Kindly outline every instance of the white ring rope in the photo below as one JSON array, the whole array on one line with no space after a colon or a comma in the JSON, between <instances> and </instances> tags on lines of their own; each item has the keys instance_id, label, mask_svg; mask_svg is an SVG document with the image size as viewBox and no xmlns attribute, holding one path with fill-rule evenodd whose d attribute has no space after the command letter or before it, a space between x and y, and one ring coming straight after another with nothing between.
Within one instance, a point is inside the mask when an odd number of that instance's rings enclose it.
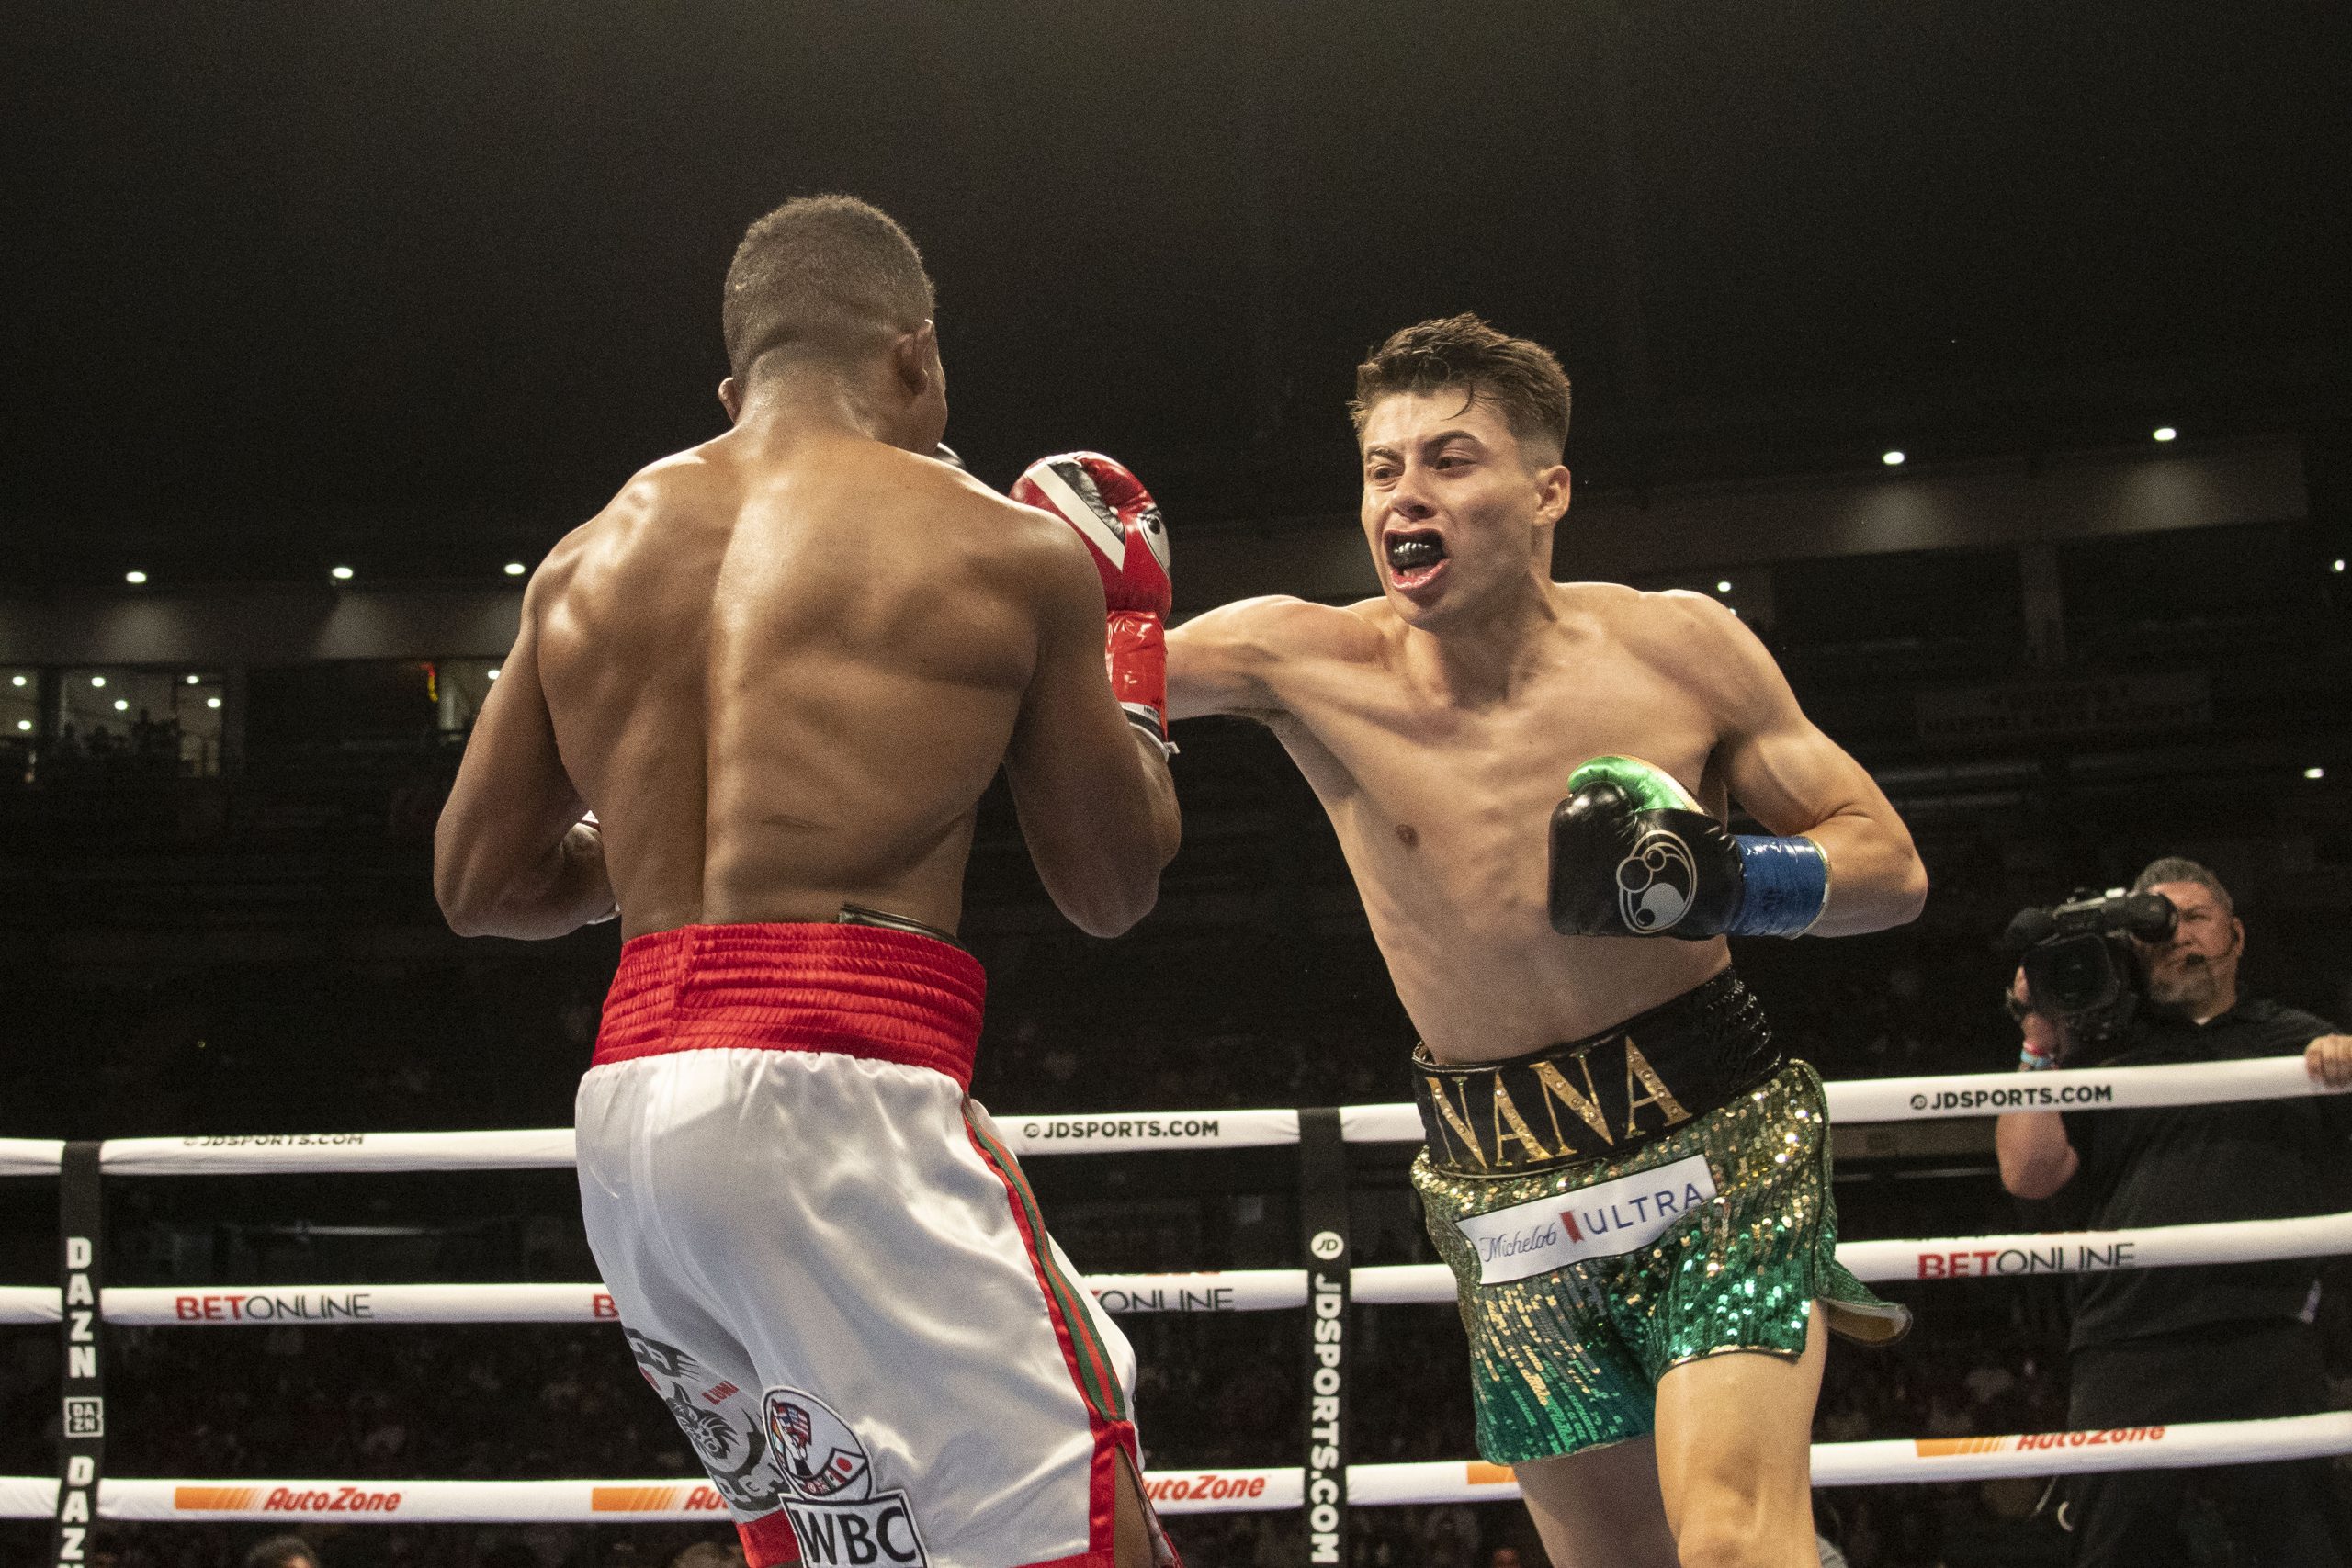
<instances>
[{"instance_id":1,"label":"white ring rope","mask_svg":"<svg viewBox=\"0 0 2352 1568\"><path fill-rule=\"evenodd\" d=\"M689 1479L630 1481L322 1481L108 1479L100 1481L99 1517L120 1521L310 1520L347 1523L594 1523L717 1521L726 1517L723 1502L707 1483ZM1945 1483L2109 1471L2278 1461L2352 1453L2352 1411L2307 1416L2098 1431L1815 1444L1811 1480L1817 1486ZM1510 1470L1477 1461L1349 1465L1349 1501L1360 1506L1516 1500L1521 1494ZM1302 1472L1296 1468L1149 1471L1145 1487L1163 1513L1252 1512L1299 1508L1303 1502ZM0 1518L45 1518L54 1514L58 1482L49 1477L0 1477Z\"/></svg>"},{"instance_id":2,"label":"white ring rope","mask_svg":"<svg viewBox=\"0 0 2352 1568\"><path fill-rule=\"evenodd\" d=\"M2295 1218L2208 1223L2128 1230L1842 1242L1838 1258L1863 1280L1874 1281L2023 1277L2194 1265L2235 1264L2352 1254L2352 1212ZM591 1323L617 1321L611 1297L596 1283L108 1287L101 1294L103 1319L117 1325L233 1326L257 1325ZM1230 1312L1291 1309L1306 1305L1308 1283L1303 1269L1089 1275L1083 1283L1114 1314ZM1351 1271L1352 1300L1366 1305L1451 1303L1456 1296L1451 1274L1442 1264L1358 1267ZM44 1287L0 1287L0 1325L57 1323L60 1292Z\"/></svg>"},{"instance_id":3,"label":"white ring rope","mask_svg":"<svg viewBox=\"0 0 2352 1568\"><path fill-rule=\"evenodd\" d=\"M716 1519L726 1512L715 1491L695 1482L212 1482L107 1478L100 1483L99 1517L116 1520L291 1519L438 1522L600 1522ZM1815 1444L1815 1485L1911 1483L2092 1471L2271 1461L2352 1452L2352 1411L2296 1417L2070 1433ZM2001 1277L2319 1256L2352 1251L2352 1213L2120 1231L1845 1243L1838 1256L1865 1280ZM2170 1066L1860 1080L1826 1085L1830 1119L1849 1123L1979 1116L2020 1110L2108 1110L2300 1098L2326 1092L2297 1056ZM596 1284L107 1289L101 1300L106 1321L126 1325L565 1322L614 1321L611 1298ZM100 1146L101 1169L115 1175L560 1168L575 1161L571 1129L108 1140ZM1270 1146L1298 1141L1296 1111L1263 1110L1003 1119L1008 1140L1023 1155ZM1239 1311L1303 1306L1306 1292L1303 1269L1091 1276L1086 1282L1112 1311ZM1350 1500L1366 1506L1517 1499L1510 1472L1478 1461L1350 1465ZM1146 1485L1168 1513L1277 1510L1303 1506L1303 1472L1279 1469L1150 1472ZM1353 1269L1354 1299L1366 1304L1451 1302L1453 1280L1442 1264ZM1422 1130L1410 1104L1343 1107L1342 1136L1354 1143L1419 1142ZM0 1518L50 1518L58 1506L56 1480L0 1476ZM65 1146L58 1140L0 1139L0 1176L55 1174ZM59 1321L59 1292L38 1287L0 1287L0 1325Z\"/></svg>"},{"instance_id":4,"label":"white ring rope","mask_svg":"<svg viewBox=\"0 0 2352 1568\"><path fill-rule=\"evenodd\" d=\"M1825 1085L1831 1122L1854 1124L1984 1116L2022 1110L2100 1111L2305 1098L2340 1092L2312 1081L2300 1055L2199 1064L1849 1080ZM445 1133L365 1133L108 1139L101 1145L101 1168L109 1174L132 1176L557 1168L574 1163L573 1132L562 1128ZM1097 1154L1285 1145L1298 1141L1295 1110L1250 1110L999 1117L1005 1139L1017 1155ZM1423 1134L1414 1106L1395 1102L1341 1108L1342 1134L1350 1143L1419 1143ZM54 1174L63 1145L56 1140L0 1139L0 1176Z\"/></svg>"},{"instance_id":5,"label":"white ring rope","mask_svg":"<svg viewBox=\"0 0 2352 1568\"><path fill-rule=\"evenodd\" d=\"M64 1145L59 1140L0 1138L0 1176L55 1176L61 1165Z\"/></svg>"}]
</instances>

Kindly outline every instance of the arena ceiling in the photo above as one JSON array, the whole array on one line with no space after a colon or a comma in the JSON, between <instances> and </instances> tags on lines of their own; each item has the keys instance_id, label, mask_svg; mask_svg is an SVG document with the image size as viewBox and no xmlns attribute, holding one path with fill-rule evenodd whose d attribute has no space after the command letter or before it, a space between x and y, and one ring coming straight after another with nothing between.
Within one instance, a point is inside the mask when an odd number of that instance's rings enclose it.
<instances>
[{"instance_id":1,"label":"arena ceiling","mask_svg":"<svg viewBox=\"0 0 2352 1568\"><path fill-rule=\"evenodd\" d=\"M1176 517L1283 522L1351 506L1353 468L1340 404L1361 350L1396 324L1466 308L1557 346L1577 380L1578 477L1607 489L1727 473L1866 466L1892 444L1920 459L2137 441L2156 423L2210 434L2342 418L2352 397L2352 305L2335 276L2347 250L2352 24L2344 6L2086 0L2086 4L1533 0L1449 6L1384 0L780 4L88 0L18 12L0 81L8 293L0 586L113 581L134 561L163 580L311 577L356 554L375 579L491 575L592 512L635 467L718 429L718 282L742 224L787 195L846 189L884 204L916 234L937 276L958 446L1000 481L1041 450L1094 445L1140 467Z\"/></svg>"}]
</instances>

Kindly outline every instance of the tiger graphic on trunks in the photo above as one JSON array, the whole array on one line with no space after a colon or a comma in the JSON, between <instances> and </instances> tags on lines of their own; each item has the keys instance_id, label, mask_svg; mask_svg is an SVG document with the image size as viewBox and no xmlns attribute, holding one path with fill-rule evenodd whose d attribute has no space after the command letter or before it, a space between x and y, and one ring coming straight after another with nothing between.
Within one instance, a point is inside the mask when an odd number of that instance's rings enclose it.
<instances>
[{"instance_id":1,"label":"tiger graphic on trunks","mask_svg":"<svg viewBox=\"0 0 2352 1568\"><path fill-rule=\"evenodd\" d=\"M785 1499L789 1483L778 1473L756 1412L740 1389L711 1373L684 1349L624 1328L641 1372L691 1441L715 1489L733 1506L754 1512L773 1509Z\"/></svg>"}]
</instances>

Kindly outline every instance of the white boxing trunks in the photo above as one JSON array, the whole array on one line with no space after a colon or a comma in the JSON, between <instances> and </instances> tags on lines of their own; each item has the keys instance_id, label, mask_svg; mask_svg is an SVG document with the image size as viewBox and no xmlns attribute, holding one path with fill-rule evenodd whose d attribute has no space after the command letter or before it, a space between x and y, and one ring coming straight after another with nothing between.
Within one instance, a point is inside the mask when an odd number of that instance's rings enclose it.
<instances>
[{"instance_id":1,"label":"white boxing trunks","mask_svg":"<svg viewBox=\"0 0 2352 1568\"><path fill-rule=\"evenodd\" d=\"M588 1236L642 1371L677 1420L735 1517L752 1568L795 1562L868 1568L1112 1568L1114 1467L1140 1464L1127 1402L1134 1355L1046 1235L1020 1168L967 1089L986 983L978 963L954 944L905 931L856 924L692 926L628 942L577 1100L578 1168Z\"/></svg>"}]
</instances>

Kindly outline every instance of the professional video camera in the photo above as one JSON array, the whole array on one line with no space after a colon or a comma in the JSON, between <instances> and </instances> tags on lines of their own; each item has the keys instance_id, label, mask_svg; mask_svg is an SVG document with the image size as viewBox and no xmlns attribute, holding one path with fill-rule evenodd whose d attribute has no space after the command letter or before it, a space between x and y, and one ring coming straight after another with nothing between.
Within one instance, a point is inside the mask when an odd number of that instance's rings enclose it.
<instances>
[{"instance_id":1,"label":"professional video camera","mask_svg":"<svg viewBox=\"0 0 2352 1568\"><path fill-rule=\"evenodd\" d=\"M2079 889L2070 900L2053 908L2030 908L2018 913L2006 930L2004 944L2021 958L2030 1009L2060 1022L2076 1046L2107 1041L2130 1022L2143 997L2142 972L2132 943L2162 942L2172 935L2177 914L2170 900L2156 892L2126 893L2119 889L2103 893Z\"/></svg>"}]
</instances>

